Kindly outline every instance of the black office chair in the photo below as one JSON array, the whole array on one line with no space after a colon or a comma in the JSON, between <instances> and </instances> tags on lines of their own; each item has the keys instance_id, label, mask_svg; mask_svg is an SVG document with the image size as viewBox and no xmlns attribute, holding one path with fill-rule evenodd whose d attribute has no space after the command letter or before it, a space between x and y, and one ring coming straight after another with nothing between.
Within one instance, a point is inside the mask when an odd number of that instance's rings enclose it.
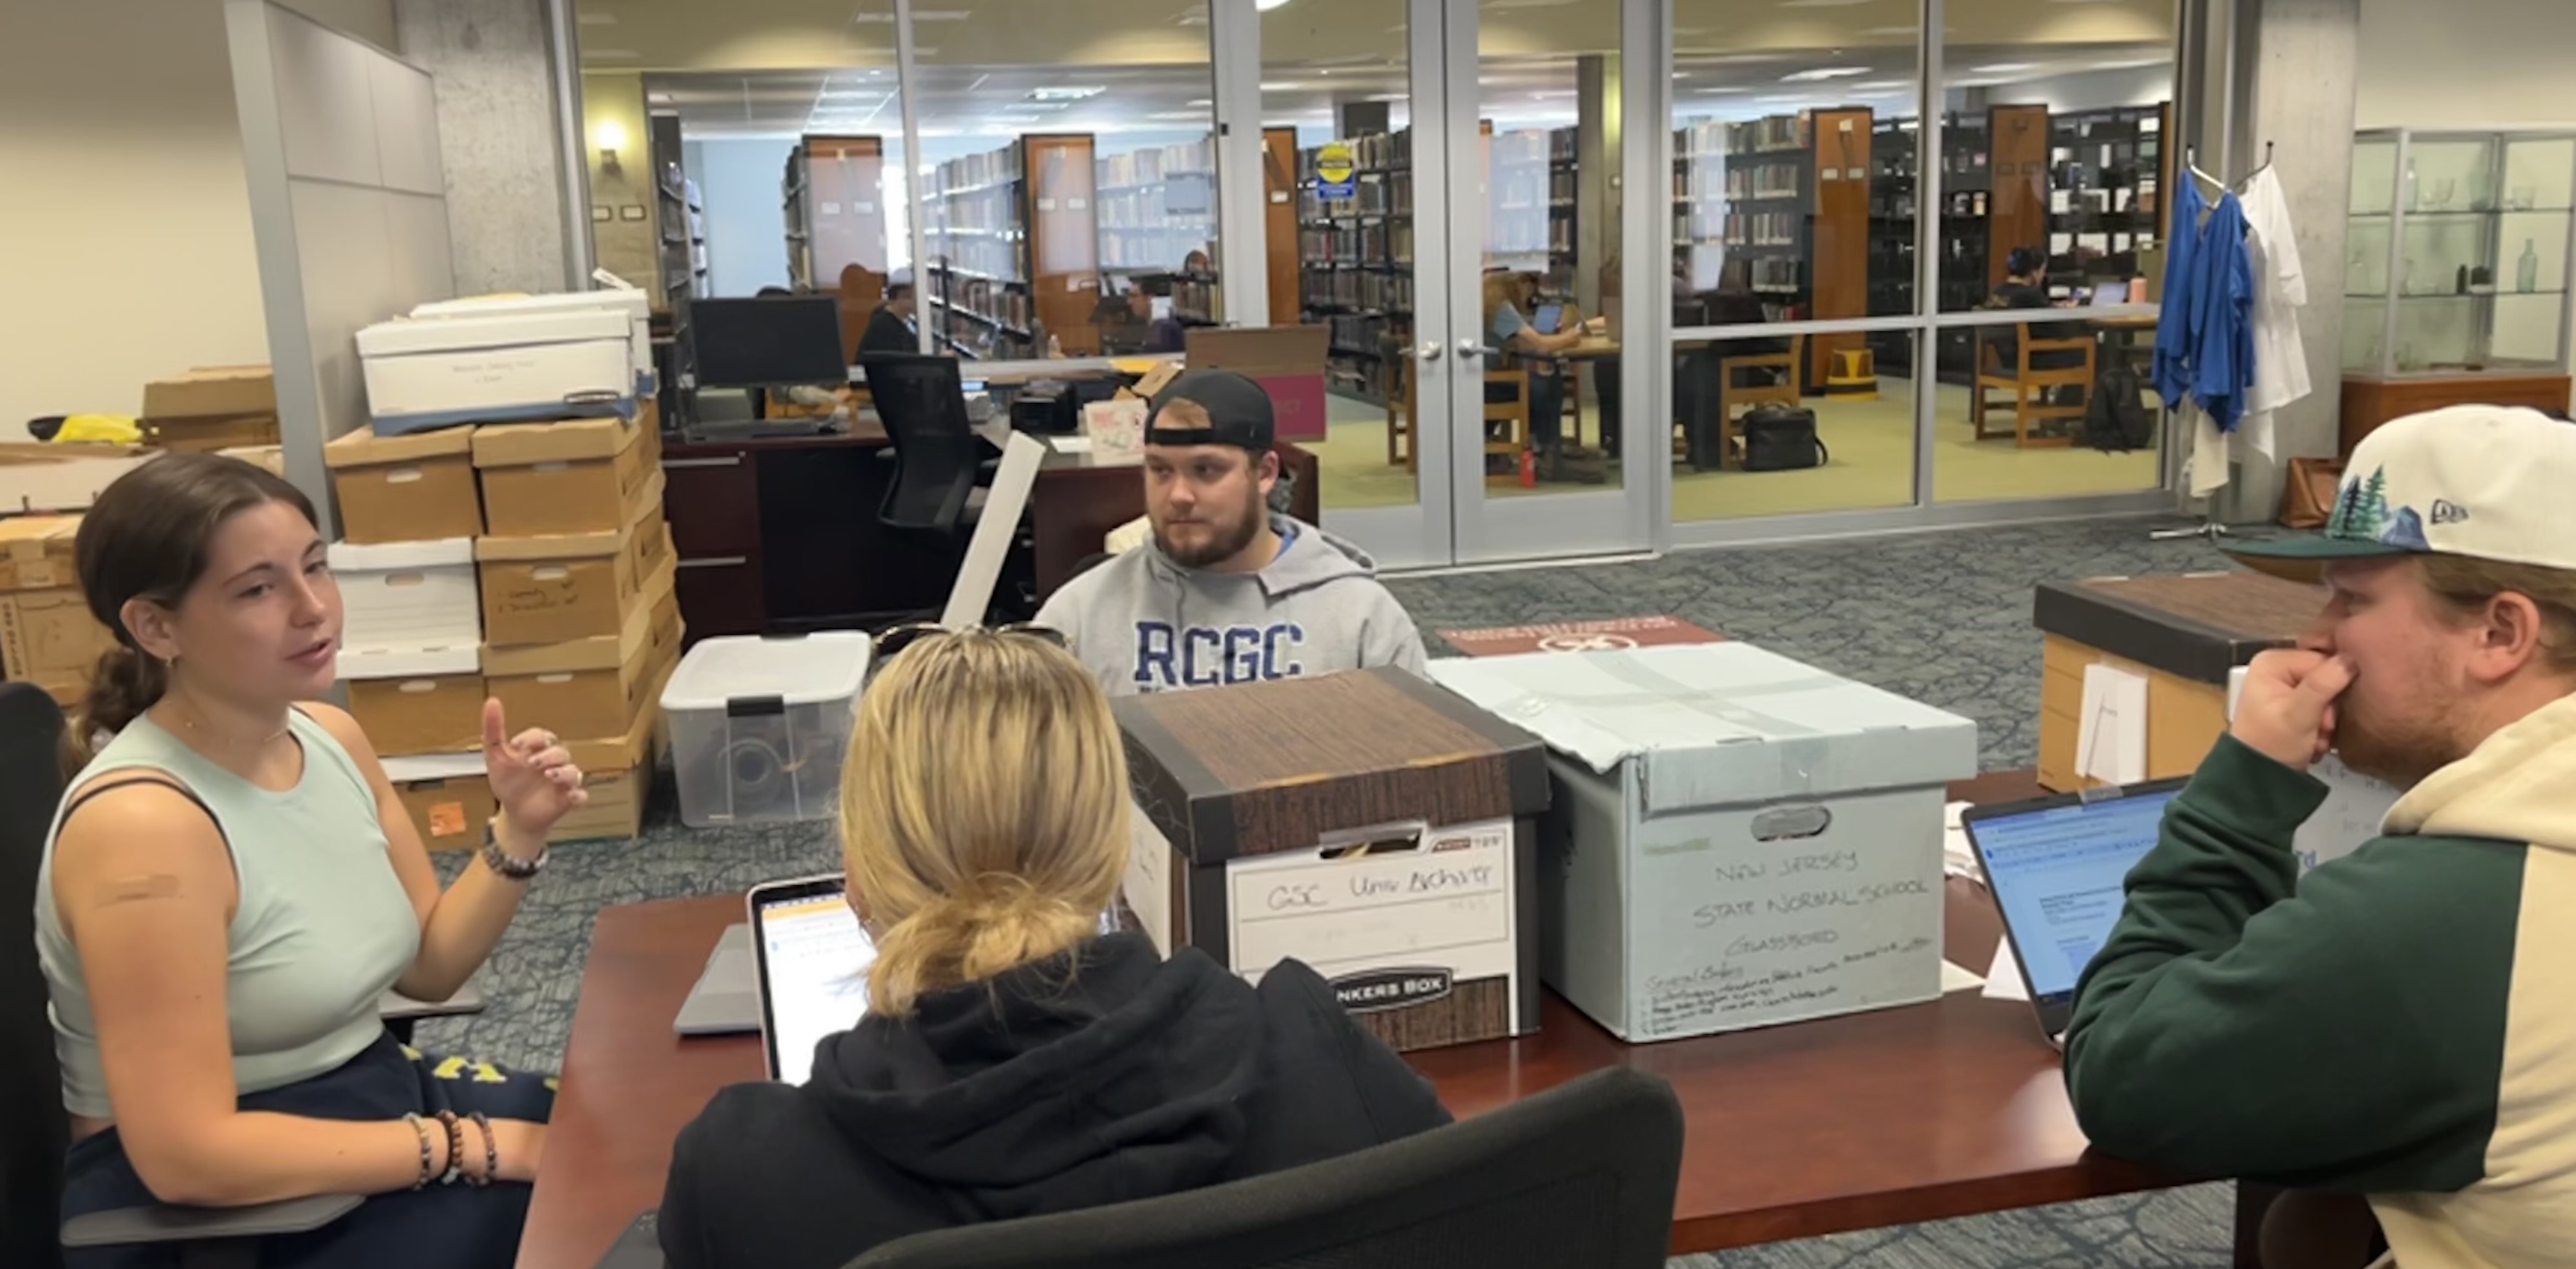
<instances>
[{"instance_id":1,"label":"black office chair","mask_svg":"<svg viewBox=\"0 0 2576 1269\"><path fill-rule=\"evenodd\" d=\"M980 443L966 414L959 359L945 355L869 354L860 361L874 406L885 428L896 456L897 472L879 509L880 522L901 534L957 550L964 525L972 524L968 509L981 462Z\"/></svg>"},{"instance_id":2,"label":"black office chair","mask_svg":"<svg viewBox=\"0 0 2576 1269\"><path fill-rule=\"evenodd\" d=\"M850 1262L848 1269L1452 1269L1661 1269L1665 1262L1683 1144L1683 1115L1668 1084L1652 1076L1614 1067L1466 1122L1329 1161L1186 1193L1075 1212L938 1231L889 1242Z\"/></svg>"},{"instance_id":3,"label":"black office chair","mask_svg":"<svg viewBox=\"0 0 2576 1269\"><path fill-rule=\"evenodd\" d=\"M358 1206L358 1196L326 1196L251 1207L212 1209L165 1206L91 1214L67 1223L60 1218L67 1129L45 987L34 951L34 901L38 872L54 812L64 790L57 753L66 727L62 711L43 690L24 682L0 683L0 1264L19 1269L59 1269L62 1247L181 1243L180 1262L191 1269L256 1265L259 1236L298 1233L320 1228Z\"/></svg>"}]
</instances>

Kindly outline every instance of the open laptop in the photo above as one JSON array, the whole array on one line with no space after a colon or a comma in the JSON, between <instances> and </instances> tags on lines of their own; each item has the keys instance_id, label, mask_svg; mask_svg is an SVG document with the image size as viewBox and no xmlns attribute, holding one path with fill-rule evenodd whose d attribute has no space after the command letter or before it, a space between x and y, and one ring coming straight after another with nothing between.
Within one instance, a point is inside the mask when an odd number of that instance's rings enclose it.
<instances>
[{"instance_id":1,"label":"open laptop","mask_svg":"<svg viewBox=\"0 0 2576 1269\"><path fill-rule=\"evenodd\" d=\"M2187 781L2176 778L1967 810L1961 820L1997 904L2002 923L2045 1036L2062 1049L2080 975L2105 942L2124 908L2124 878L2156 843L2165 807Z\"/></svg>"},{"instance_id":2,"label":"open laptop","mask_svg":"<svg viewBox=\"0 0 2576 1269\"><path fill-rule=\"evenodd\" d=\"M866 1011L867 973L876 951L845 898L845 877L837 874L768 883L753 888L747 897L767 1073L771 1079L792 1084L806 1083L817 1044L826 1036L855 1027Z\"/></svg>"}]
</instances>

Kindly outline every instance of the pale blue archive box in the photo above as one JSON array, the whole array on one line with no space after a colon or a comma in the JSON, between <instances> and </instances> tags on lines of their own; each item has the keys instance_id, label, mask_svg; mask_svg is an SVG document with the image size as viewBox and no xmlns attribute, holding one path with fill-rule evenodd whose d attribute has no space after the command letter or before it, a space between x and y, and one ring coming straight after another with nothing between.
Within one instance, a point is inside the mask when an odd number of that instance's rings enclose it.
<instances>
[{"instance_id":1,"label":"pale blue archive box","mask_svg":"<svg viewBox=\"0 0 2576 1269\"><path fill-rule=\"evenodd\" d=\"M1944 912L1942 841L1946 783L1976 774L1978 749L1974 722L1740 642L1433 662L1434 679L1547 743L1555 798L1540 827L1541 977L1613 1033L1634 1041L1672 1039L1931 1000L1940 993Z\"/></svg>"}]
</instances>

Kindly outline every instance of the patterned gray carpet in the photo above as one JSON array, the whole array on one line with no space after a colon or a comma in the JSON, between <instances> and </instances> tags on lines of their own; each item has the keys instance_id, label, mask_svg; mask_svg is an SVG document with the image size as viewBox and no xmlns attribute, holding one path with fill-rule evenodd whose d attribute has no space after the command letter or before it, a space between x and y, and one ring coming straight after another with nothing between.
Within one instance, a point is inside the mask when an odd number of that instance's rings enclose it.
<instances>
[{"instance_id":1,"label":"patterned gray carpet","mask_svg":"<svg viewBox=\"0 0 2576 1269\"><path fill-rule=\"evenodd\" d=\"M2024 766L2035 762L2040 640L2028 624L2031 588L2044 579L2222 569L2225 561L2201 542L2150 543L2144 521L2111 521L1964 531L1816 545L1689 552L1643 563L1395 580L1392 585L1424 632L1654 614L1670 614L1976 719L1986 767ZM556 1065L568 1035L594 915L601 907L676 896L738 892L762 880L830 870L838 865L824 825L692 831L679 824L663 781L651 828L636 842L578 844L560 850L483 974L487 1012L423 1025L421 1045L544 1070ZM2229 1188L2212 1186L1778 1245L1676 1261L1674 1269L2075 1269L2222 1269L2229 1264Z\"/></svg>"}]
</instances>

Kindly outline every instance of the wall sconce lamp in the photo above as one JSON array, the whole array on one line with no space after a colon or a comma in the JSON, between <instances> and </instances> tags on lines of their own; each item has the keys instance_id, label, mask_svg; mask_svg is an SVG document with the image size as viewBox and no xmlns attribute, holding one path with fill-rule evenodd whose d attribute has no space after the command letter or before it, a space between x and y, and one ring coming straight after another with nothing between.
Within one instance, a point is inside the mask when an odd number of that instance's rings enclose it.
<instances>
[{"instance_id":1,"label":"wall sconce lamp","mask_svg":"<svg viewBox=\"0 0 2576 1269\"><path fill-rule=\"evenodd\" d=\"M611 119L599 122L593 128L593 139L601 154L601 165L604 170L615 171L621 169L617 152L626 145L627 139L625 128L621 122Z\"/></svg>"}]
</instances>

